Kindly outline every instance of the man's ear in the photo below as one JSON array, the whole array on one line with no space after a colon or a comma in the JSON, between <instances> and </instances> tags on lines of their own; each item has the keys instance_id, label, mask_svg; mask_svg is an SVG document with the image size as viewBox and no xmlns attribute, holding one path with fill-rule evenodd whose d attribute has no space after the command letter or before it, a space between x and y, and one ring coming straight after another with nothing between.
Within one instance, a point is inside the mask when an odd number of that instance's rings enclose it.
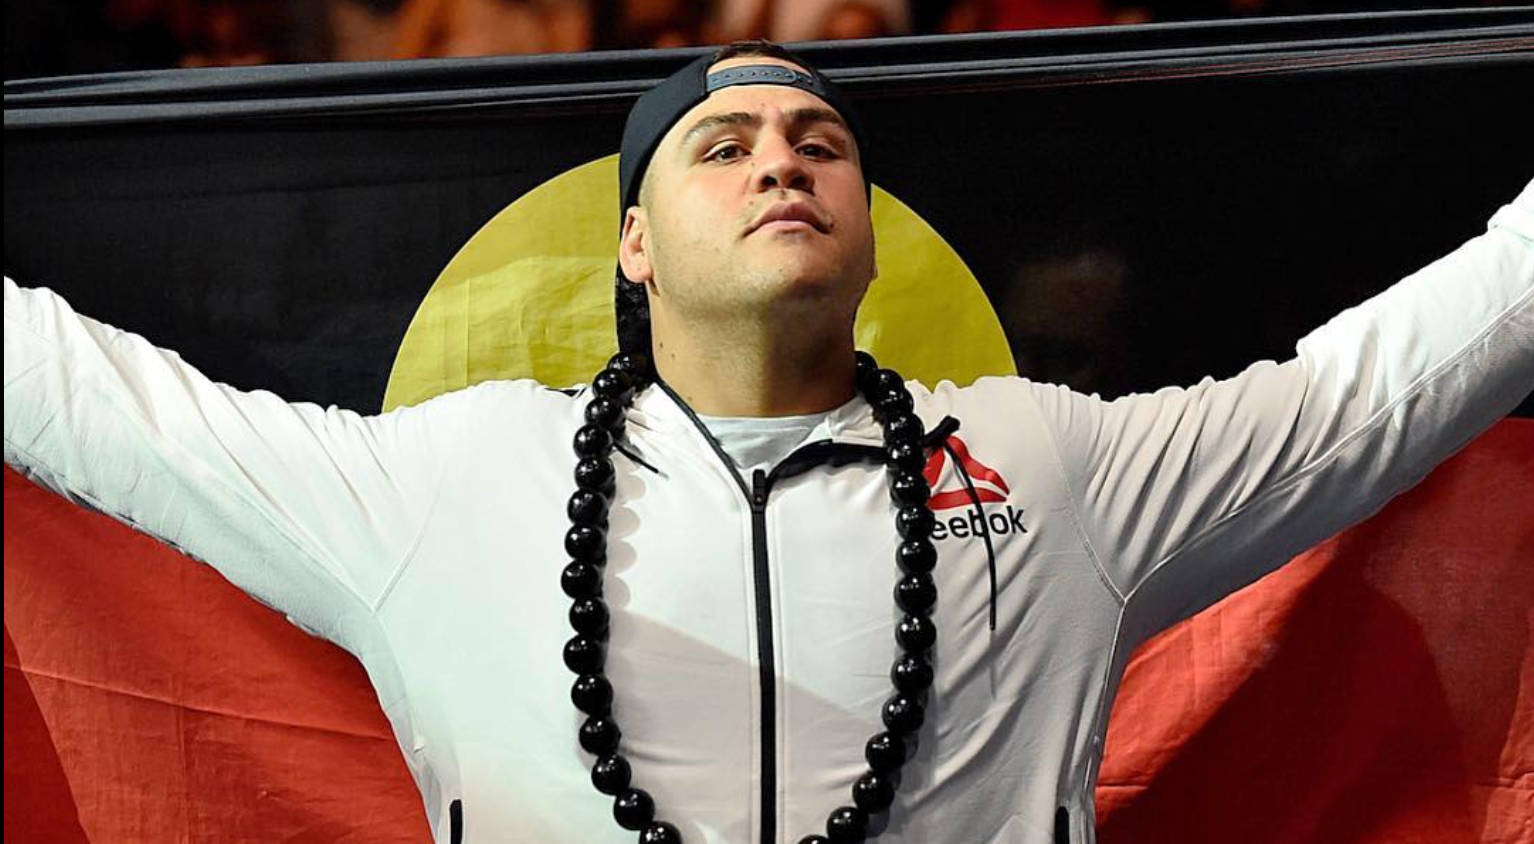
<instances>
[{"instance_id":1,"label":"man's ear","mask_svg":"<svg viewBox=\"0 0 1534 844\"><path fill-rule=\"evenodd\" d=\"M631 206L626 211L619 246L619 262L625 277L634 282L648 285L652 281L654 273L649 248L648 222L645 210L639 206Z\"/></svg>"}]
</instances>

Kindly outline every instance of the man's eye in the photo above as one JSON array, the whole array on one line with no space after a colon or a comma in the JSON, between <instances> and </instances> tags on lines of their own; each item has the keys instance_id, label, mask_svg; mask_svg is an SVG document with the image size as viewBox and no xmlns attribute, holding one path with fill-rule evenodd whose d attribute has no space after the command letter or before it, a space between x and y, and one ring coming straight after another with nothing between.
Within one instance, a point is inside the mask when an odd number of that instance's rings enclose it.
<instances>
[{"instance_id":1,"label":"man's eye","mask_svg":"<svg viewBox=\"0 0 1534 844\"><path fill-rule=\"evenodd\" d=\"M818 143L810 143L799 146L800 152L814 158L831 158L835 156L835 151L829 147Z\"/></svg>"},{"instance_id":2,"label":"man's eye","mask_svg":"<svg viewBox=\"0 0 1534 844\"><path fill-rule=\"evenodd\" d=\"M743 151L740 145L732 143L717 148L705 156L705 160L730 160L738 157Z\"/></svg>"}]
</instances>

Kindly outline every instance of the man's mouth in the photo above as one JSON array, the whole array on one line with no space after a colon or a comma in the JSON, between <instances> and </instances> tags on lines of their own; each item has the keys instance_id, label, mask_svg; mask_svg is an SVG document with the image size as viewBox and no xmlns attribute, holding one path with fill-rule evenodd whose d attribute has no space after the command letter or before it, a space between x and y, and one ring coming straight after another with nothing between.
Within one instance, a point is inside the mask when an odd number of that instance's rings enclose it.
<instances>
[{"instance_id":1,"label":"man's mouth","mask_svg":"<svg viewBox=\"0 0 1534 844\"><path fill-rule=\"evenodd\" d=\"M826 234L829 227L820 215L808 202L786 202L776 204L767 209L752 225L747 233L763 230L776 231L815 231Z\"/></svg>"},{"instance_id":2,"label":"man's mouth","mask_svg":"<svg viewBox=\"0 0 1534 844\"><path fill-rule=\"evenodd\" d=\"M776 220L764 223L756 228L759 231L776 230L793 230L818 231L815 226L807 222L796 220Z\"/></svg>"}]
</instances>

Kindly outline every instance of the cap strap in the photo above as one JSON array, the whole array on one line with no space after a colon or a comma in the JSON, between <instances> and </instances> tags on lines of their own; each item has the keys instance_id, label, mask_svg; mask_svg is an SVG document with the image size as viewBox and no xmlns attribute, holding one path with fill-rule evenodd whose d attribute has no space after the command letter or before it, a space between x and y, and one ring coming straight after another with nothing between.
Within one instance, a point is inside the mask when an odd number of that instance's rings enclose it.
<instances>
[{"instance_id":1,"label":"cap strap","mask_svg":"<svg viewBox=\"0 0 1534 844\"><path fill-rule=\"evenodd\" d=\"M721 70L707 75L706 80L706 92L711 93L727 86L746 84L776 84L799 88L827 99L828 93L815 77L781 65L768 64L738 66Z\"/></svg>"}]
</instances>

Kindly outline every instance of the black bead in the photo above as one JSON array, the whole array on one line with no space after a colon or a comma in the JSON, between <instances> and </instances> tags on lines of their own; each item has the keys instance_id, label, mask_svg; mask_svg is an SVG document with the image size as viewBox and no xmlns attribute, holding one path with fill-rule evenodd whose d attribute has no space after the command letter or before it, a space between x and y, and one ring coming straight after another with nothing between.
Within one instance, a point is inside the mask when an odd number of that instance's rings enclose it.
<instances>
[{"instance_id":1,"label":"black bead","mask_svg":"<svg viewBox=\"0 0 1534 844\"><path fill-rule=\"evenodd\" d=\"M568 529L564 541L565 552L575 559L599 564L605 557L606 537L602 529L591 525L576 524Z\"/></svg>"},{"instance_id":2,"label":"black bead","mask_svg":"<svg viewBox=\"0 0 1534 844\"><path fill-rule=\"evenodd\" d=\"M578 489L571 497L567 505L567 515L574 524L586 524L601 527L607 524L608 499L600 493L590 490Z\"/></svg>"},{"instance_id":3,"label":"black bead","mask_svg":"<svg viewBox=\"0 0 1534 844\"><path fill-rule=\"evenodd\" d=\"M599 639L605 637L609 627L610 618L608 609L603 601L597 598L583 598L572 604L568 615L571 626L577 632Z\"/></svg>"},{"instance_id":4,"label":"black bead","mask_svg":"<svg viewBox=\"0 0 1534 844\"><path fill-rule=\"evenodd\" d=\"M870 739L865 746L865 758L874 771L884 773L897 772L907 759L907 748L905 742L900 736L887 732L881 732Z\"/></svg>"},{"instance_id":5,"label":"black bead","mask_svg":"<svg viewBox=\"0 0 1534 844\"><path fill-rule=\"evenodd\" d=\"M937 560L936 548L930 540L924 537L904 541L897 550L896 563L902 571L909 574L926 574L932 572ZM930 526L927 531L930 535Z\"/></svg>"},{"instance_id":6,"label":"black bead","mask_svg":"<svg viewBox=\"0 0 1534 844\"><path fill-rule=\"evenodd\" d=\"M863 810L849 806L843 806L834 810L827 819L826 828L827 837L834 844L849 844L863 841L867 836L868 816Z\"/></svg>"},{"instance_id":7,"label":"black bead","mask_svg":"<svg viewBox=\"0 0 1534 844\"><path fill-rule=\"evenodd\" d=\"M908 505L900 508L897 514L896 521L897 530L901 537L907 540L927 539L930 535L936 520L929 508L923 505Z\"/></svg>"},{"instance_id":8,"label":"black bead","mask_svg":"<svg viewBox=\"0 0 1534 844\"><path fill-rule=\"evenodd\" d=\"M852 790L853 799L858 808L869 814L880 813L890 806L895 796L895 788L890 778L876 772L867 772L854 783Z\"/></svg>"},{"instance_id":9,"label":"black bead","mask_svg":"<svg viewBox=\"0 0 1534 844\"><path fill-rule=\"evenodd\" d=\"M650 362L648 356L641 352L621 352L612 356L607 363L607 369L627 373L637 381L642 380L650 372Z\"/></svg>"},{"instance_id":10,"label":"black bead","mask_svg":"<svg viewBox=\"0 0 1534 844\"><path fill-rule=\"evenodd\" d=\"M895 633L897 642L907 651L922 652L932 647L936 640L937 633L935 624L928 617L907 614L902 617L901 621L897 624Z\"/></svg>"},{"instance_id":11,"label":"black bead","mask_svg":"<svg viewBox=\"0 0 1534 844\"><path fill-rule=\"evenodd\" d=\"M617 795L613 807L613 814L619 825L629 830L638 831L646 828L654 820L655 808L654 801L648 793L641 789L630 788Z\"/></svg>"},{"instance_id":12,"label":"black bead","mask_svg":"<svg viewBox=\"0 0 1534 844\"><path fill-rule=\"evenodd\" d=\"M914 408L914 402L908 390L903 385L892 389L880 389L875 392L871 402L875 408L876 418L883 420L891 419L899 415L911 413Z\"/></svg>"},{"instance_id":13,"label":"black bead","mask_svg":"<svg viewBox=\"0 0 1534 844\"><path fill-rule=\"evenodd\" d=\"M907 574L899 580L894 589L894 601L905 612L917 615L928 615L936 602L937 590L930 574Z\"/></svg>"},{"instance_id":14,"label":"black bead","mask_svg":"<svg viewBox=\"0 0 1534 844\"><path fill-rule=\"evenodd\" d=\"M881 713L883 722L890 731L901 736L912 734L919 730L924 720L924 708L913 696L897 694L886 700Z\"/></svg>"},{"instance_id":15,"label":"black bead","mask_svg":"<svg viewBox=\"0 0 1534 844\"><path fill-rule=\"evenodd\" d=\"M571 671L579 675L595 674L601 672L605 657L605 650L601 643L592 638L582 635L577 635L568 640L563 649L564 662Z\"/></svg>"},{"instance_id":16,"label":"black bead","mask_svg":"<svg viewBox=\"0 0 1534 844\"><path fill-rule=\"evenodd\" d=\"M562 573L561 586L566 595L574 599L594 598L601 594L601 570L590 563L576 560L566 565Z\"/></svg>"},{"instance_id":17,"label":"black bead","mask_svg":"<svg viewBox=\"0 0 1534 844\"><path fill-rule=\"evenodd\" d=\"M886 461L898 471L918 473L922 471L926 464L927 458L926 452L919 444L912 442L904 442L894 444L886 448Z\"/></svg>"},{"instance_id":18,"label":"black bead","mask_svg":"<svg viewBox=\"0 0 1534 844\"><path fill-rule=\"evenodd\" d=\"M879 368L875 358L867 352L858 349L855 353L855 372L859 381L867 380L871 383Z\"/></svg>"},{"instance_id":19,"label":"black bead","mask_svg":"<svg viewBox=\"0 0 1534 844\"><path fill-rule=\"evenodd\" d=\"M579 729L579 743L587 752L601 756L614 753L621 738L621 731L616 721L609 716L589 717Z\"/></svg>"},{"instance_id":20,"label":"black bead","mask_svg":"<svg viewBox=\"0 0 1534 844\"><path fill-rule=\"evenodd\" d=\"M602 794L617 795L627 789L631 780L631 768L625 757L616 753L603 756L596 760L591 770L591 779L593 784Z\"/></svg>"},{"instance_id":21,"label":"black bead","mask_svg":"<svg viewBox=\"0 0 1534 844\"><path fill-rule=\"evenodd\" d=\"M657 821L649 824L640 835L639 840L640 844L681 844L682 838L679 830L671 824L663 821Z\"/></svg>"},{"instance_id":22,"label":"black bead","mask_svg":"<svg viewBox=\"0 0 1534 844\"><path fill-rule=\"evenodd\" d=\"M884 426L885 439L890 443L915 442L919 440L924 433L923 423L917 416L909 412L890 415Z\"/></svg>"},{"instance_id":23,"label":"black bead","mask_svg":"<svg viewBox=\"0 0 1534 844\"><path fill-rule=\"evenodd\" d=\"M876 417L882 422L892 415L886 408L889 401L897 401L902 388L898 386L892 388L880 386L876 383L864 395L865 400L872 406Z\"/></svg>"},{"instance_id":24,"label":"black bead","mask_svg":"<svg viewBox=\"0 0 1534 844\"><path fill-rule=\"evenodd\" d=\"M585 410L584 417L587 422L612 431L620 427L623 422L623 405L612 399L599 396L589 402Z\"/></svg>"},{"instance_id":25,"label":"black bead","mask_svg":"<svg viewBox=\"0 0 1534 844\"><path fill-rule=\"evenodd\" d=\"M899 373L891 369L880 369L875 373L873 382L875 390L882 392L905 389L905 381Z\"/></svg>"},{"instance_id":26,"label":"black bead","mask_svg":"<svg viewBox=\"0 0 1534 844\"><path fill-rule=\"evenodd\" d=\"M592 382L592 390L598 397L607 398L624 404L631 397L634 389L634 378L627 373L611 369L605 369L596 375Z\"/></svg>"},{"instance_id":27,"label":"black bead","mask_svg":"<svg viewBox=\"0 0 1534 844\"><path fill-rule=\"evenodd\" d=\"M573 704L581 711L590 716L607 715L610 710L613 694L610 682L602 675L591 674L579 677L572 686L571 697Z\"/></svg>"},{"instance_id":28,"label":"black bead","mask_svg":"<svg viewBox=\"0 0 1534 844\"><path fill-rule=\"evenodd\" d=\"M606 455L611 449L613 442L612 435L606 428L588 423L577 430L573 440L573 446L576 453L581 456L597 456Z\"/></svg>"},{"instance_id":29,"label":"black bead","mask_svg":"<svg viewBox=\"0 0 1534 844\"><path fill-rule=\"evenodd\" d=\"M829 844L829 839L824 836L816 834L803 837L797 844Z\"/></svg>"},{"instance_id":30,"label":"black bead","mask_svg":"<svg viewBox=\"0 0 1534 844\"><path fill-rule=\"evenodd\" d=\"M926 504L930 495L930 489L924 477L916 472L900 472L890 484L890 495L893 502L899 506L918 506Z\"/></svg>"},{"instance_id":31,"label":"black bead","mask_svg":"<svg viewBox=\"0 0 1534 844\"><path fill-rule=\"evenodd\" d=\"M911 697L918 697L931 687L934 677L934 671L929 661L923 656L916 654L905 654L894 662L890 674L891 680L897 690Z\"/></svg>"},{"instance_id":32,"label":"black bead","mask_svg":"<svg viewBox=\"0 0 1534 844\"><path fill-rule=\"evenodd\" d=\"M574 472L574 479L580 489L597 492L610 497L615 484L615 471L611 460L605 457L583 457L578 460Z\"/></svg>"}]
</instances>

